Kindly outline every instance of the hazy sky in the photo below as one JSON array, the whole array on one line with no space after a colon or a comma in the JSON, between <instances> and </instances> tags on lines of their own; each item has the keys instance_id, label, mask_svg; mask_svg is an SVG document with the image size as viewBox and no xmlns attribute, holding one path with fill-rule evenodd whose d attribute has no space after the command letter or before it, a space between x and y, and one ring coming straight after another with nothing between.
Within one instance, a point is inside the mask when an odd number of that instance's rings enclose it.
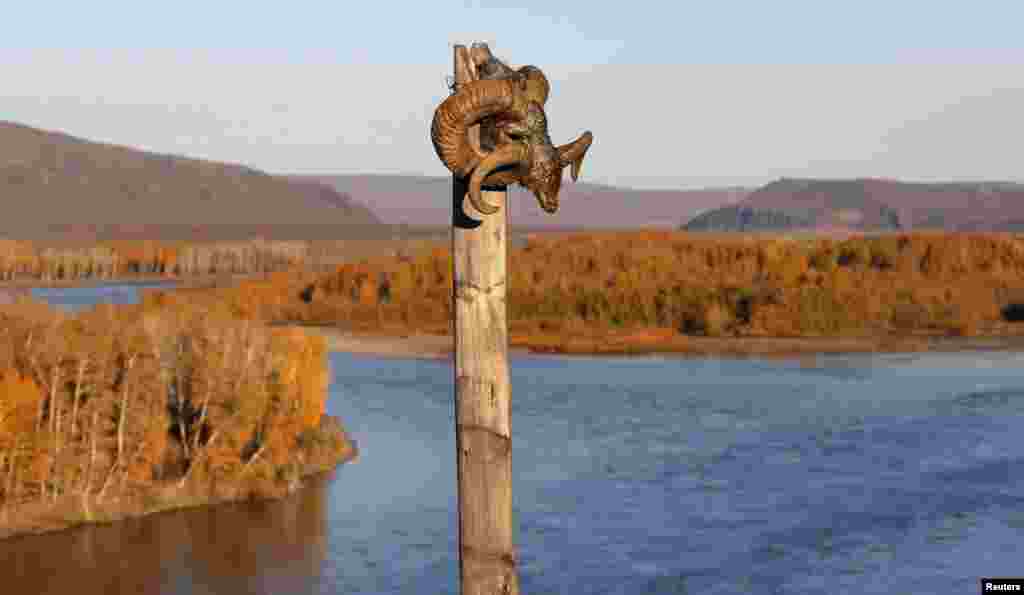
<instances>
[{"instance_id":1,"label":"hazy sky","mask_svg":"<svg viewBox=\"0 0 1024 595\"><path fill-rule=\"evenodd\" d=\"M582 175L586 180L642 187L682 187L761 183L777 177L888 177L918 180L971 179L1024 179L1020 142L1024 135L1024 42L1019 34L1024 1L796 1L606 2L575 0L512 3L287 1L178 0L174 3L39 0L5 5L0 43L0 119L145 149L243 163L275 173L401 173L446 175L429 142L429 121L436 106L446 95L445 78L451 72L451 44L484 40L512 65L539 64L554 87L547 108L554 142L564 144L588 128L596 135Z\"/></svg>"}]
</instances>

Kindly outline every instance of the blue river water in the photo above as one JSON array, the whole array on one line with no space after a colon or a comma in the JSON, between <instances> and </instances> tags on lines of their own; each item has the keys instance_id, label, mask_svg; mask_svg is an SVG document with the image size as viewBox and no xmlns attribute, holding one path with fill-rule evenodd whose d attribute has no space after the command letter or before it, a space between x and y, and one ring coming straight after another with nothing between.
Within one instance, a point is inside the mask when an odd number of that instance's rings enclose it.
<instances>
[{"instance_id":1,"label":"blue river water","mask_svg":"<svg viewBox=\"0 0 1024 595\"><path fill-rule=\"evenodd\" d=\"M160 282L114 284L95 286L65 287L40 287L31 289L32 297L62 308L69 311L74 311L100 303L123 304L137 303L139 296L139 291L144 289L173 287L176 283L172 281Z\"/></svg>"},{"instance_id":2,"label":"blue river water","mask_svg":"<svg viewBox=\"0 0 1024 595\"><path fill-rule=\"evenodd\" d=\"M979 576L1024 576L1024 353L981 353L821 356L787 360L519 356L512 360L514 503L522 594L607 594L860 593L959 594L976 592ZM21 576L26 592L127 593L458 593L452 367L445 361L389 359L332 352L329 413L339 416L360 446L360 458L283 501L178 512L115 524L0 542L0 574Z\"/></svg>"}]
</instances>

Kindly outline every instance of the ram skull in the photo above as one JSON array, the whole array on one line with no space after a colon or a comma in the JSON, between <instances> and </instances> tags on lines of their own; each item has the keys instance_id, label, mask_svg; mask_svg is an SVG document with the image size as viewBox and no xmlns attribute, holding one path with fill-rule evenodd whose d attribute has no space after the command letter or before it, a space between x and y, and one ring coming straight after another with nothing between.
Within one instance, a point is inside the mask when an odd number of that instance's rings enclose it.
<instances>
[{"instance_id":1,"label":"ram skull","mask_svg":"<svg viewBox=\"0 0 1024 595\"><path fill-rule=\"evenodd\" d=\"M585 155L594 138L589 130L568 145L554 146L548 133L548 123L544 108L550 87L542 71L532 65L514 70L493 58L484 46L482 52L476 45L473 49L472 59L481 79L462 84L435 111L431 129L431 137L438 156L456 177L469 178L468 198L475 209L485 215L496 213L499 208L483 201L481 191L484 186L505 186L517 183L532 191L544 212L553 213L557 212L563 168L571 164L571 178L576 182ZM487 150L472 142L469 135L469 128L482 122L494 127L494 147Z\"/></svg>"}]
</instances>

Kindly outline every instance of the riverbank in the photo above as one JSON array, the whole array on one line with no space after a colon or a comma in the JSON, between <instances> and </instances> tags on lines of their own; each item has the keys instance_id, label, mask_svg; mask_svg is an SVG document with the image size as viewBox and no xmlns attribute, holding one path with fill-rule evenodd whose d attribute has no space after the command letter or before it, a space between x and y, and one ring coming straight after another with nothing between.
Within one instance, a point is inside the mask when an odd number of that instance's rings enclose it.
<instances>
[{"instance_id":1,"label":"riverbank","mask_svg":"<svg viewBox=\"0 0 1024 595\"><path fill-rule=\"evenodd\" d=\"M1003 234L903 234L893 237L800 241L779 238L707 237L686 233L583 234L532 241L510 258L507 297L510 345L544 353L655 353L763 355L835 351L877 352L961 349L959 345L1003 343L1024 332L1024 240ZM308 281L283 275L273 282L245 282L224 291L198 292L180 298L224 303L251 319L334 326L373 336L444 334L450 332L452 271L449 251L440 248L403 258L384 258L346 265Z\"/></svg>"},{"instance_id":2,"label":"riverbank","mask_svg":"<svg viewBox=\"0 0 1024 595\"><path fill-rule=\"evenodd\" d=\"M0 290L7 289L57 288L85 288L115 285L136 287L140 286L161 285L184 288L205 288L229 286L240 281L264 279L268 277L269 273L246 273L242 274L222 274L178 276L170 275L149 275L143 274L124 277L84 279L53 279L21 278L0 281Z\"/></svg>"},{"instance_id":3,"label":"riverbank","mask_svg":"<svg viewBox=\"0 0 1024 595\"><path fill-rule=\"evenodd\" d=\"M0 540L23 536L62 531L89 524L104 524L177 510L212 506L249 500L267 500L280 499L302 488L306 483L331 474L341 465L356 461L359 454L357 446L345 433L336 417L324 416L325 437L336 441L340 448L331 453L324 451L305 461L298 473L284 482L276 482L253 478L234 481L222 481L203 485L192 482L183 484L177 480L153 482L134 486L133 490L99 500L94 497L84 498L79 494L60 496L52 501L37 501L11 506L0 506Z\"/></svg>"},{"instance_id":4,"label":"riverbank","mask_svg":"<svg viewBox=\"0 0 1024 595\"><path fill-rule=\"evenodd\" d=\"M452 354L452 337L445 335L416 334L401 336L386 336L347 332L334 327L310 325L285 325L300 329L309 334L323 338L326 342L328 350L342 352L383 357L427 359L450 359Z\"/></svg>"},{"instance_id":5,"label":"riverbank","mask_svg":"<svg viewBox=\"0 0 1024 595\"><path fill-rule=\"evenodd\" d=\"M602 338L535 337L513 336L510 341L510 355L543 354L589 356L634 356L657 355L684 357L749 357L782 358L816 354L954 352L981 351L1024 351L1024 335L957 337L941 336L829 337L800 338L754 337L698 337L682 335L669 330L655 329L650 331L617 334ZM451 359L453 342L450 335L411 334L405 335L384 335L352 332L328 326L294 325L306 332L324 338L329 350L382 357L428 359Z\"/></svg>"},{"instance_id":6,"label":"riverbank","mask_svg":"<svg viewBox=\"0 0 1024 595\"><path fill-rule=\"evenodd\" d=\"M304 479L354 459L357 451L338 419L325 414L329 376L326 341L294 329L275 328L189 303L163 308L150 304L129 304L64 313L41 302L18 300L0 307L5 332L0 337L0 537L58 530L83 523L112 521L167 510L236 500L278 498L298 488Z\"/></svg>"}]
</instances>

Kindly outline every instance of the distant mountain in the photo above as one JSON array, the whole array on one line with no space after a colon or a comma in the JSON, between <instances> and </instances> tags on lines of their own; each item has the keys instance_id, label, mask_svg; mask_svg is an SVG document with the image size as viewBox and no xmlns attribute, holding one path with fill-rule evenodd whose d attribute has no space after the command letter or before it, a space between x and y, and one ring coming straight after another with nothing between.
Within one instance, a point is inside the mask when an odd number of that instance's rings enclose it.
<instances>
[{"instance_id":1,"label":"distant mountain","mask_svg":"<svg viewBox=\"0 0 1024 595\"><path fill-rule=\"evenodd\" d=\"M552 216L541 210L532 194L519 187L510 189L512 225L537 228L550 227L621 228L661 227L674 228L680 220L688 218L703 210L713 209L740 201L749 191L743 188L717 188L702 190L642 190L614 187L583 182L573 183L567 178L562 186L559 211ZM331 185L338 192L347 194L368 207L385 223L415 225L448 225L451 221L451 178L402 175L326 175L322 176L292 176L293 179L317 181Z\"/></svg>"},{"instance_id":2,"label":"distant mountain","mask_svg":"<svg viewBox=\"0 0 1024 595\"><path fill-rule=\"evenodd\" d=\"M286 226L295 234L304 225L344 225L375 226L381 223L374 214L348 196L313 180L297 180L268 174L244 166L152 153L126 147L89 141L61 133L47 131L0 120L0 236L32 239L34 235L55 226L76 230L99 227L135 229L158 226L190 230L203 227L209 237L218 235L210 229L226 225L236 236L246 227Z\"/></svg>"},{"instance_id":3,"label":"distant mountain","mask_svg":"<svg viewBox=\"0 0 1024 595\"><path fill-rule=\"evenodd\" d=\"M918 183L878 179L826 180L783 178L759 188L734 205L704 213L686 222L681 228L693 231L761 231L806 229L862 231L877 231L906 229L941 229L949 231L1006 231L1024 228L1024 185L1014 182L974 182Z\"/></svg>"}]
</instances>

